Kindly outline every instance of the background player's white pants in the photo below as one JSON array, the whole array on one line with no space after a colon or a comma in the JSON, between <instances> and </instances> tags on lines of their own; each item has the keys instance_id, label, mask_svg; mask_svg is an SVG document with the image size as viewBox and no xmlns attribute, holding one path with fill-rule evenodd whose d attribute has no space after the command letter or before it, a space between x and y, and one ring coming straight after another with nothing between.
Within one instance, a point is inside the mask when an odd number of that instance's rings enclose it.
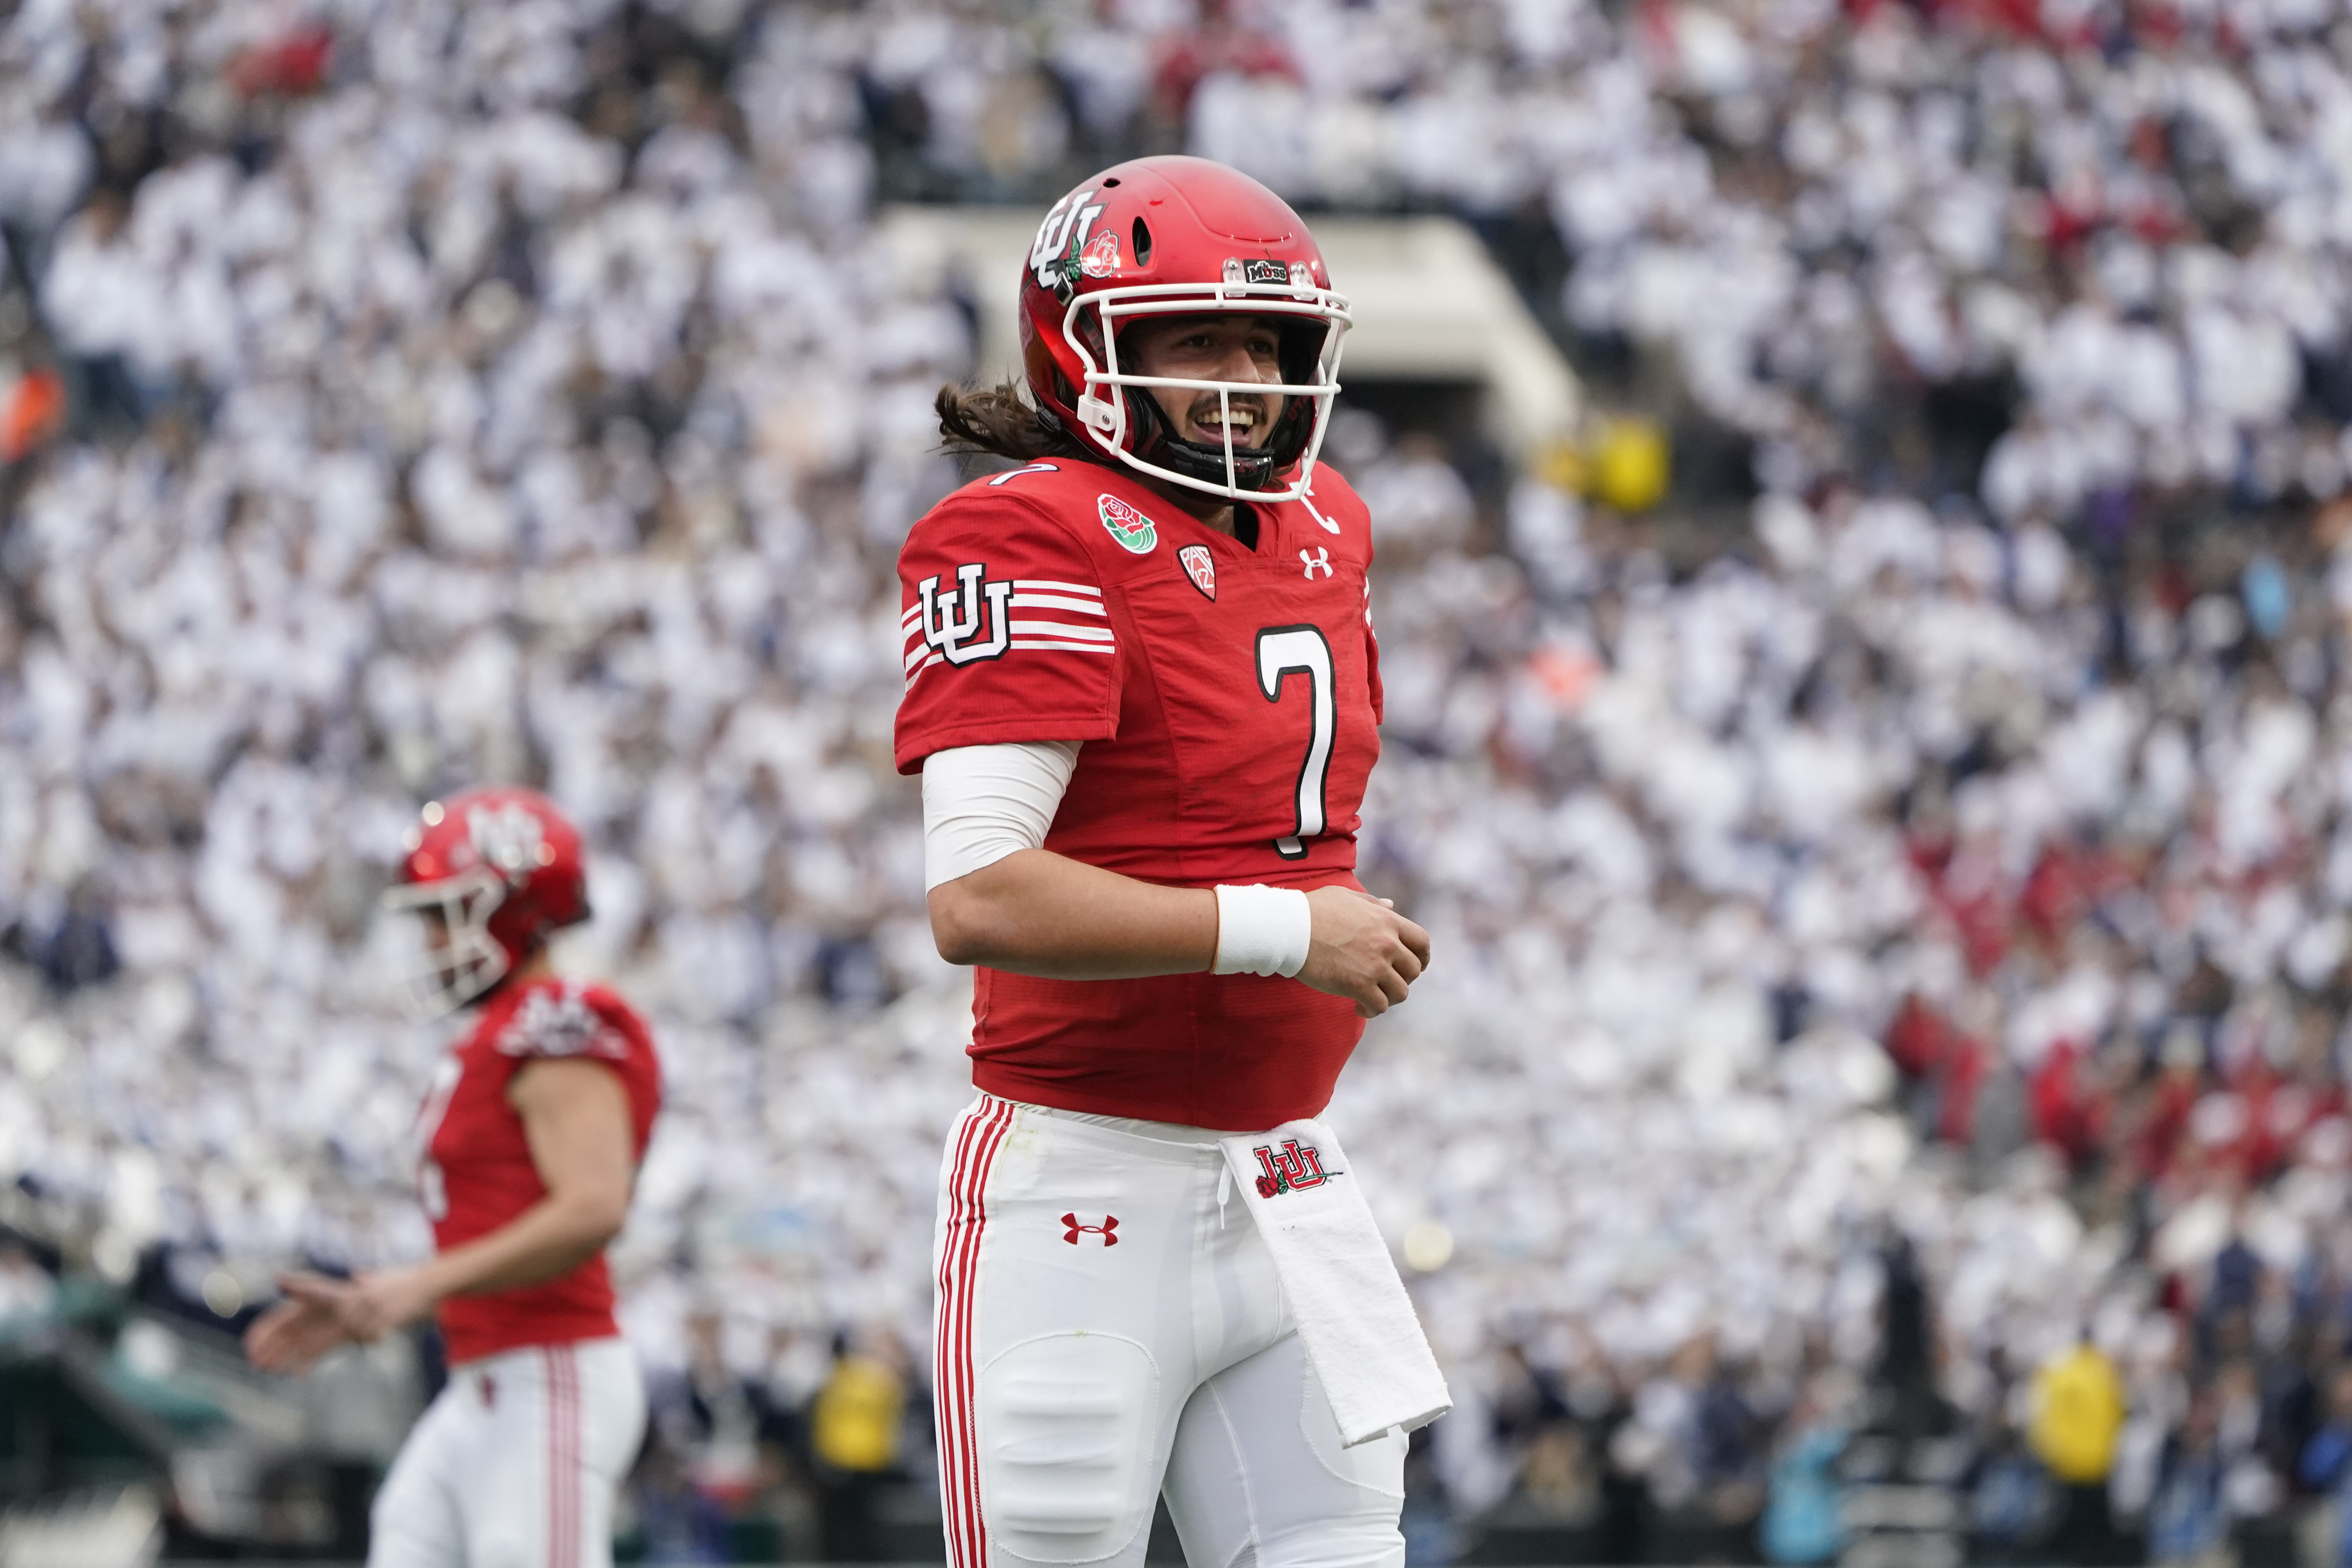
<instances>
[{"instance_id":1,"label":"background player's white pants","mask_svg":"<svg viewBox=\"0 0 2352 1568\"><path fill-rule=\"evenodd\" d=\"M1286 1308L1270 1257L1237 1191L1218 1201L1223 1162L1214 1134L1202 1130L1042 1109L982 1095L956 1123L944 1161L935 1258L940 1289L936 1343L940 1459L950 1568L1142 1563L1155 1497L1163 1489L1192 1568L1393 1568L1404 1561L1399 1531L1405 1440L1395 1434L1348 1450Z\"/></svg>"},{"instance_id":2,"label":"background player's white pants","mask_svg":"<svg viewBox=\"0 0 2352 1568\"><path fill-rule=\"evenodd\" d=\"M646 1409L639 1368L624 1341L606 1339L505 1352L458 1366L404 1443L373 1506L368 1568L604 1568L610 1564L614 1492L639 1451Z\"/></svg>"}]
</instances>

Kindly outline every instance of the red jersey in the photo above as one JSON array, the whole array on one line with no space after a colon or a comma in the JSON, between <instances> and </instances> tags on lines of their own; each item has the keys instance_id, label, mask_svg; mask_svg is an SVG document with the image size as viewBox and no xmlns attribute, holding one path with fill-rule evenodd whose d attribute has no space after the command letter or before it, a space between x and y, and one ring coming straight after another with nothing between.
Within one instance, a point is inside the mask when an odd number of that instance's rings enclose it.
<instances>
[{"instance_id":1,"label":"red jersey","mask_svg":"<svg viewBox=\"0 0 2352 1568\"><path fill-rule=\"evenodd\" d=\"M897 718L897 765L912 774L931 752L984 743L1084 742L1045 848L1129 877L1167 885L1353 886L1359 807L1378 748L1381 689L1365 577L1372 554L1367 511L1342 478L1320 465L1304 500L1255 504L1255 549L1200 522L1118 468L1057 458L972 483L945 499L914 527L899 556L907 689ZM1282 977L1197 974L1082 983L1026 977L980 967L974 983L974 1082L991 1094L1069 1110L1229 1130L1260 1129L1321 1111L1363 1028L1351 1003Z\"/></svg>"},{"instance_id":2,"label":"red jersey","mask_svg":"<svg viewBox=\"0 0 2352 1568\"><path fill-rule=\"evenodd\" d=\"M541 1201L547 1192L530 1155L520 1116L506 1097L513 1076L533 1059L576 1057L611 1067L626 1091L633 1124L635 1158L642 1159L661 1097L657 1059L646 1026L623 1001L604 987L548 978L502 988L485 1004L471 1031L445 1057L419 1119L420 1194L439 1250L445 1251L503 1226ZM614 1297L606 1264L601 1254L565 1275L538 1284L446 1299L437 1313L453 1365L521 1345L562 1343L614 1335Z\"/></svg>"}]
</instances>

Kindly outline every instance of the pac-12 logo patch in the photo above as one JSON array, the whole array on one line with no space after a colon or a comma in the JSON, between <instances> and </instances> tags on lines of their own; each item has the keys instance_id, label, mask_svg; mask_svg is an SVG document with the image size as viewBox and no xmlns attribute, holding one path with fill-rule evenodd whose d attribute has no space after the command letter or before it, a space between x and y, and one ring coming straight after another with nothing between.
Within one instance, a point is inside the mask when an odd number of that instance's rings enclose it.
<instances>
[{"instance_id":1,"label":"pac-12 logo patch","mask_svg":"<svg viewBox=\"0 0 2352 1568\"><path fill-rule=\"evenodd\" d=\"M1186 574L1195 588L1212 602L1215 599L1216 592L1214 562L1211 552L1205 545L1193 544L1181 547L1177 555Z\"/></svg>"},{"instance_id":2,"label":"pac-12 logo patch","mask_svg":"<svg viewBox=\"0 0 2352 1568\"><path fill-rule=\"evenodd\" d=\"M1107 493L1098 495L1098 513L1106 529L1123 548L1139 554L1150 552L1157 545L1156 525L1130 504Z\"/></svg>"}]
</instances>

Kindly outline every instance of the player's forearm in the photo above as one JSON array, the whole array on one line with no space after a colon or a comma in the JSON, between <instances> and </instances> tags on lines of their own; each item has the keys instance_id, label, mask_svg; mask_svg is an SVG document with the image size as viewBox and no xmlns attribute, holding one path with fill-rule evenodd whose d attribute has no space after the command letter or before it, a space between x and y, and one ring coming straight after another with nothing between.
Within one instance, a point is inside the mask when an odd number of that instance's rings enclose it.
<instances>
[{"instance_id":1,"label":"player's forearm","mask_svg":"<svg viewBox=\"0 0 2352 1568\"><path fill-rule=\"evenodd\" d=\"M931 890L928 903L938 951L952 963L977 964L1037 977L1081 980L1129 978L1206 972L1215 961L1218 915L1215 895L1208 889L1171 888L1137 880L1041 849L1018 852Z\"/></svg>"},{"instance_id":2,"label":"player's forearm","mask_svg":"<svg viewBox=\"0 0 2352 1568\"><path fill-rule=\"evenodd\" d=\"M617 1205L604 1197L558 1195L547 1196L508 1225L439 1255L421 1268L432 1300L537 1284L563 1276L598 1255L617 1234L625 1216L625 1201Z\"/></svg>"}]
</instances>

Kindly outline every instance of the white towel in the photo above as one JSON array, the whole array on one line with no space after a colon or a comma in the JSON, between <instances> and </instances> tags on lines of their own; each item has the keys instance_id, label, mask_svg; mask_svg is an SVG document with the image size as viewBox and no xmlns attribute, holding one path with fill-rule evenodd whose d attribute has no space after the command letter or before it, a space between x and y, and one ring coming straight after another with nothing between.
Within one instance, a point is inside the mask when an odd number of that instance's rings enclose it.
<instances>
[{"instance_id":1,"label":"white towel","mask_svg":"<svg viewBox=\"0 0 2352 1568\"><path fill-rule=\"evenodd\" d=\"M1267 1245L1306 1350L1336 1414L1343 1445L1352 1447L1396 1428L1411 1431L1437 1418L1451 1407L1450 1394L1373 1217L1336 1140L1319 1121L1299 1119L1266 1132L1223 1138L1221 1149Z\"/></svg>"}]
</instances>

